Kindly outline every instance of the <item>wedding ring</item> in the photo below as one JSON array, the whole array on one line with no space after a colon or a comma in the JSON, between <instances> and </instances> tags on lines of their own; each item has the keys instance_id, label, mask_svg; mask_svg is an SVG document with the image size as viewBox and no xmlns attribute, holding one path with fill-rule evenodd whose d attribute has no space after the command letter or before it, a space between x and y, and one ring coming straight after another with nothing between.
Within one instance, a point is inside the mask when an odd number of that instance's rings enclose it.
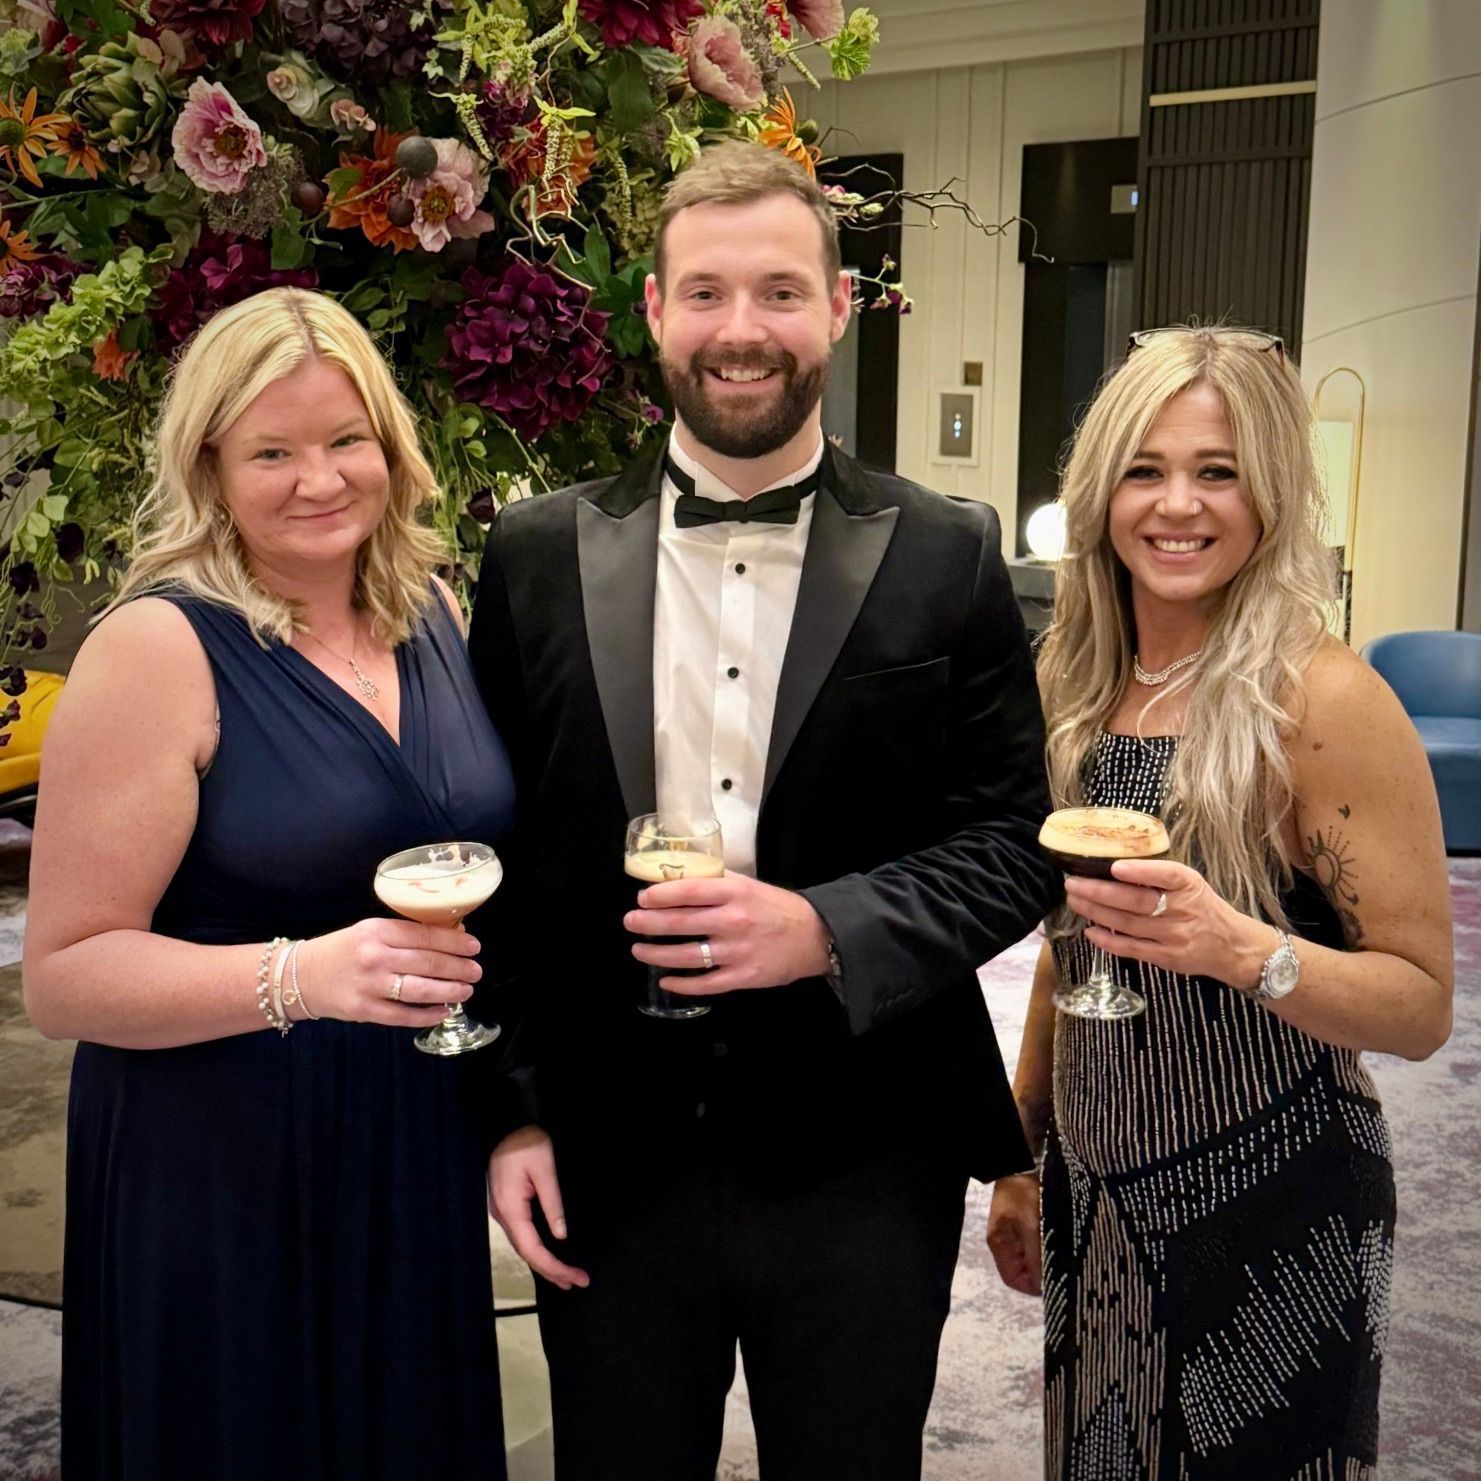
<instances>
[{"instance_id":1,"label":"wedding ring","mask_svg":"<svg viewBox=\"0 0 1481 1481\"><path fill-rule=\"evenodd\" d=\"M1164 891L1160 893L1155 907L1151 914L1153 918L1159 917L1164 914L1167 909L1168 903L1167 893Z\"/></svg>"},{"instance_id":2,"label":"wedding ring","mask_svg":"<svg viewBox=\"0 0 1481 1481\"><path fill-rule=\"evenodd\" d=\"M702 964L705 971L713 970L715 965L709 941L703 938L698 944L699 946Z\"/></svg>"},{"instance_id":3,"label":"wedding ring","mask_svg":"<svg viewBox=\"0 0 1481 1481\"><path fill-rule=\"evenodd\" d=\"M389 996L392 1001L399 1002L401 997L402 990L404 983L404 974L397 973L393 978L392 984Z\"/></svg>"}]
</instances>

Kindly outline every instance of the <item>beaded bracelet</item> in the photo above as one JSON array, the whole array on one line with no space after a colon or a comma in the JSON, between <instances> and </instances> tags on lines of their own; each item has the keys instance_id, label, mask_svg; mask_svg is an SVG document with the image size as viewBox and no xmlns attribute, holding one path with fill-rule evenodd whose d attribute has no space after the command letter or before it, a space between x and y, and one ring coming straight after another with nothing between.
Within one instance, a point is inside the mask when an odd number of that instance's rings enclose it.
<instances>
[{"instance_id":1,"label":"beaded bracelet","mask_svg":"<svg viewBox=\"0 0 1481 1481\"><path fill-rule=\"evenodd\" d=\"M274 1026L278 1028L280 1035L286 1037L293 1026L292 1020L288 1018L283 1002L283 977L290 950L285 950L280 953L275 962L272 974L272 986L271 993L274 1016ZM290 944L285 938L284 946L289 948Z\"/></svg>"},{"instance_id":2,"label":"beaded bracelet","mask_svg":"<svg viewBox=\"0 0 1481 1481\"><path fill-rule=\"evenodd\" d=\"M311 1010L303 994L298 975L298 951L303 942L299 940L292 942L287 954L289 975L291 985L283 990L283 1001L286 1006L290 1007L296 1004L302 1008L306 1018L316 1021L320 1017Z\"/></svg>"},{"instance_id":3,"label":"beaded bracelet","mask_svg":"<svg viewBox=\"0 0 1481 1481\"><path fill-rule=\"evenodd\" d=\"M269 986L270 974L274 956L282 948L289 944L287 938L275 937L263 950L257 970L256 985L258 1005L270 1027L279 1028L281 1033L287 1031L281 1027L282 1021L281 1009L275 1014Z\"/></svg>"}]
</instances>

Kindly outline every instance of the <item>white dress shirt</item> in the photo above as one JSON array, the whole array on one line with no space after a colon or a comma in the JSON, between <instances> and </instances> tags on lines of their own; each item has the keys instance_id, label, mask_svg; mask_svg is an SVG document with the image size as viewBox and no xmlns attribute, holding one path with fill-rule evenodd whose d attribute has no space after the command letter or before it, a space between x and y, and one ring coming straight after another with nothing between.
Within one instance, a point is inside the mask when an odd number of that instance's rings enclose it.
<instances>
[{"instance_id":1,"label":"white dress shirt","mask_svg":"<svg viewBox=\"0 0 1481 1481\"><path fill-rule=\"evenodd\" d=\"M659 810L713 816L721 822L726 870L755 877L757 823L778 686L792 623L816 495L804 497L796 525L723 522L681 530L673 518L679 491L665 475L661 495L654 624L654 702L656 790ZM668 456L694 479L696 494L720 502L740 497L713 474L691 459L671 436ZM823 452L822 438L806 462L767 487L796 483L818 468Z\"/></svg>"}]
</instances>

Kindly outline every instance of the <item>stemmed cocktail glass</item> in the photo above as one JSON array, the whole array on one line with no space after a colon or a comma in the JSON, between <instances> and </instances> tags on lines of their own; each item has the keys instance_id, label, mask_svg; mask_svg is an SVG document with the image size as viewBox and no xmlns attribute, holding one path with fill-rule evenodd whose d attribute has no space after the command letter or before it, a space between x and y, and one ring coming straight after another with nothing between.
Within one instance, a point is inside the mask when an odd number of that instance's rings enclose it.
<instances>
[{"instance_id":1,"label":"stemmed cocktail glass","mask_svg":"<svg viewBox=\"0 0 1481 1481\"><path fill-rule=\"evenodd\" d=\"M503 869L492 847L471 841L420 846L398 852L381 861L376 870L375 891L381 902L402 916L426 924L462 928L462 920L491 896L502 880ZM442 1022L417 1034L413 1043L424 1053L450 1057L492 1045L502 1032L497 1024L484 1025L469 1017L461 1004L448 1004Z\"/></svg>"},{"instance_id":2,"label":"stemmed cocktail glass","mask_svg":"<svg viewBox=\"0 0 1481 1481\"><path fill-rule=\"evenodd\" d=\"M1044 822L1037 841L1046 854L1067 873L1090 878L1113 879L1111 865L1118 859L1162 858L1169 851L1169 838L1161 819L1129 809L1112 807L1081 807L1057 810ZM1101 948L1088 944L1092 969L1085 981L1061 986L1052 998L1059 1011L1089 1019L1117 1019L1139 1015L1147 1006L1142 995L1115 980L1107 954Z\"/></svg>"}]
</instances>

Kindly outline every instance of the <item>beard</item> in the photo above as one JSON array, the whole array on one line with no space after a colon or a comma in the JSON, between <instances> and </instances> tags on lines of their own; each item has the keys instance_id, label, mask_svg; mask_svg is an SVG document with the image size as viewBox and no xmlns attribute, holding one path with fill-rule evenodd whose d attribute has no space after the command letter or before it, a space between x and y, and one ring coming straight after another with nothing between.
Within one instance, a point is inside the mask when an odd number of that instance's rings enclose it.
<instances>
[{"instance_id":1,"label":"beard","mask_svg":"<svg viewBox=\"0 0 1481 1481\"><path fill-rule=\"evenodd\" d=\"M803 369L790 352L755 350L748 352L701 351L692 357L687 368L660 358L660 369L679 418L703 446L727 458L760 458L781 449L798 434L821 399L828 380L828 358ZM755 398L759 404L747 407L738 397L719 400L710 393L708 373L721 367L780 372L780 393Z\"/></svg>"}]
</instances>

